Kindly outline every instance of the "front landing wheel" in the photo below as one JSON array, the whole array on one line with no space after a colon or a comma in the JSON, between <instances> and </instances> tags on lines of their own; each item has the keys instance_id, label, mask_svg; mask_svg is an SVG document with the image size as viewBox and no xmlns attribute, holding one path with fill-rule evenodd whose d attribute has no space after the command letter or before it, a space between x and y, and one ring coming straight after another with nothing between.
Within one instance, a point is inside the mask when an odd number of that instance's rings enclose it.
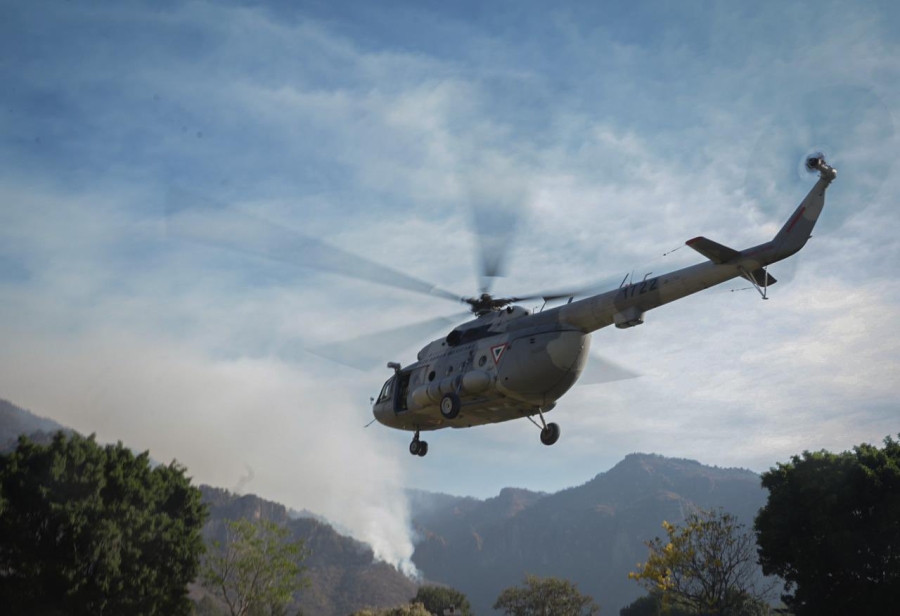
<instances>
[{"instance_id":1,"label":"front landing wheel","mask_svg":"<svg viewBox=\"0 0 900 616\"><path fill-rule=\"evenodd\" d=\"M418 444L418 448L417 455L420 457L424 457L428 452L428 443L425 441L420 441Z\"/></svg>"},{"instance_id":2,"label":"front landing wheel","mask_svg":"<svg viewBox=\"0 0 900 616\"><path fill-rule=\"evenodd\" d=\"M552 422L547 424L545 428L541 430L540 439L543 444L549 446L555 444L558 440L560 436L560 429L558 424Z\"/></svg>"}]
</instances>

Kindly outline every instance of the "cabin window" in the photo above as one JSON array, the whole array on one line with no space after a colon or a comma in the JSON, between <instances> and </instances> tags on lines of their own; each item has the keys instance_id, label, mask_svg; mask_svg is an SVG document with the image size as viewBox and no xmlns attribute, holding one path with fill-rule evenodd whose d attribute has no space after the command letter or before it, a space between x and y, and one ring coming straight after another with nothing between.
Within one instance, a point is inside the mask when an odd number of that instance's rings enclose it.
<instances>
[{"instance_id":1,"label":"cabin window","mask_svg":"<svg viewBox=\"0 0 900 616\"><path fill-rule=\"evenodd\" d=\"M486 363L487 359L485 355L483 355L479 358L478 363L479 367L483 367Z\"/></svg>"},{"instance_id":2,"label":"cabin window","mask_svg":"<svg viewBox=\"0 0 900 616\"><path fill-rule=\"evenodd\" d=\"M430 382L434 380L436 376L436 373L433 369L428 375L428 381Z\"/></svg>"}]
</instances>

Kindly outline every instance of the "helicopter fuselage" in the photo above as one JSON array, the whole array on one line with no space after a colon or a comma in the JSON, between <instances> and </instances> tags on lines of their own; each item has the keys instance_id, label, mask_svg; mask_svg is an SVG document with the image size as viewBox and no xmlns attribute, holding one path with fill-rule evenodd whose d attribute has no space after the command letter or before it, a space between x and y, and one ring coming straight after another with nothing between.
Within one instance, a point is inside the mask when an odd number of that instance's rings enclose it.
<instances>
[{"instance_id":1,"label":"helicopter fuselage","mask_svg":"<svg viewBox=\"0 0 900 616\"><path fill-rule=\"evenodd\" d=\"M375 417L384 425L407 430L432 430L447 427L465 427L508 420L535 414L540 410L549 410L558 399L571 388L584 368L590 345L590 334L560 322L550 311L532 314L517 305L488 313L453 330L447 337L433 341L419 352L416 362L400 370L386 382L374 407ZM461 411L458 417L447 419L438 411L442 397L455 392L461 400Z\"/></svg>"},{"instance_id":2,"label":"helicopter fuselage","mask_svg":"<svg viewBox=\"0 0 900 616\"><path fill-rule=\"evenodd\" d=\"M420 350L416 362L399 370L385 384L373 408L376 419L383 424L397 429L426 431L450 427L466 427L509 420L548 411L577 381L587 362L592 332L610 325L623 329L642 324L646 311L742 275L738 265L719 265L707 262L666 274L623 285L618 289L533 314L517 305L483 315L454 329L447 337L435 340ZM438 410L444 394L457 393L462 408L458 417L447 419ZM754 270L761 266L752 259L742 262Z\"/></svg>"},{"instance_id":3,"label":"helicopter fuselage","mask_svg":"<svg viewBox=\"0 0 900 616\"><path fill-rule=\"evenodd\" d=\"M837 173L821 161L819 180L773 240L738 252L701 237L686 242L709 260L655 277L622 283L617 289L535 313L516 305L492 310L454 329L446 337L432 341L419 352L417 361L403 368L395 364L395 374L386 382L372 409L376 419L385 426L417 432L411 451L418 446L418 432L452 427L461 428L542 414L540 420L577 381L587 362L592 332L610 325L623 329L642 324L647 311L740 276L754 284L765 300L767 287L775 281L764 268L799 251L807 241L824 204L824 193Z\"/></svg>"}]
</instances>

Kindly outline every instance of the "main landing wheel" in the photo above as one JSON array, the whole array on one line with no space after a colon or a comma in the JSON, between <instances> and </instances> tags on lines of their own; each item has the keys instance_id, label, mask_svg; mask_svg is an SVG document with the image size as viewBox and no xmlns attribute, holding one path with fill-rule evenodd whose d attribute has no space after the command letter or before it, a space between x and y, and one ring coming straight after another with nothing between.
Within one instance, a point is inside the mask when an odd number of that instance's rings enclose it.
<instances>
[{"instance_id":1,"label":"main landing wheel","mask_svg":"<svg viewBox=\"0 0 900 616\"><path fill-rule=\"evenodd\" d=\"M416 438L410 443L409 450L410 454L416 456L423 457L427 454L428 450L428 443L425 441L421 441Z\"/></svg>"},{"instance_id":2,"label":"main landing wheel","mask_svg":"<svg viewBox=\"0 0 900 616\"><path fill-rule=\"evenodd\" d=\"M442 416L446 419L450 420L454 419L459 415L461 404L459 396L455 393L451 392L443 396L440 405L440 409Z\"/></svg>"},{"instance_id":3,"label":"main landing wheel","mask_svg":"<svg viewBox=\"0 0 900 616\"><path fill-rule=\"evenodd\" d=\"M543 444L549 446L555 444L558 440L560 436L560 429L557 423L551 423L546 424L546 427L541 430L540 439Z\"/></svg>"}]
</instances>

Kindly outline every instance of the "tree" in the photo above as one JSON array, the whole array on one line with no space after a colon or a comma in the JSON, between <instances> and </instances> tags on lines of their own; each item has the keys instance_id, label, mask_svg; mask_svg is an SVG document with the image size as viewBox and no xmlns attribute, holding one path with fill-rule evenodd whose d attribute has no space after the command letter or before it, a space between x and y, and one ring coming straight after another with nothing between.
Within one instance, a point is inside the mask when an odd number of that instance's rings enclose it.
<instances>
[{"instance_id":1,"label":"tree","mask_svg":"<svg viewBox=\"0 0 900 616\"><path fill-rule=\"evenodd\" d=\"M493 606L493 610L501 610L509 616L591 616L598 613L600 609L591 596L581 594L574 583L567 580L552 577L542 578L532 575L526 575L523 587L510 587L503 590Z\"/></svg>"},{"instance_id":2,"label":"tree","mask_svg":"<svg viewBox=\"0 0 900 616\"><path fill-rule=\"evenodd\" d=\"M191 486L184 469L175 463L151 468L148 452L136 456L121 444L100 447L92 437L57 433L48 445L40 445L20 436L15 450L0 457L0 595L5 613L92 615L123 614L146 615L189 615L193 606L187 597L187 584L196 577L203 548L201 530L206 514L199 489Z\"/></svg>"},{"instance_id":3,"label":"tree","mask_svg":"<svg viewBox=\"0 0 900 616\"><path fill-rule=\"evenodd\" d=\"M768 502L756 517L755 526L759 548L759 560L764 572L782 577L787 582L782 600L798 616L809 614L867 614L894 613L900 603L900 442L887 437L883 449L865 443L838 455L825 451L803 453L763 474L762 485L769 490Z\"/></svg>"},{"instance_id":4,"label":"tree","mask_svg":"<svg viewBox=\"0 0 900 616\"><path fill-rule=\"evenodd\" d=\"M202 584L225 601L233 616L245 616L262 613L280 616L292 600L293 593L306 585L303 575L304 568L300 563L306 556L303 540L289 542L290 530L273 522L265 520L254 522L245 519L226 521L226 536L224 545L218 542L213 542L213 548L207 556L201 577Z\"/></svg>"},{"instance_id":5,"label":"tree","mask_svg":"<svg viewBox=\"0 0 900 616\"><path fill-rule=\"evenodd\" d=\"M757 590L758 576L754 539L732 515L721 510L709 511L700 510L687 516L683 528L663 521L667 536L665 540L658 537L646 543L650 551L647 563L638 565L638 571L629 573L629 578L634 579L645 588L660 595L664 608L671 607L724 616L737 615L766 614L769 610L765 601L766 591Z\"/></svg>"},{"instance_id":6,"label":"tree","mask_svg":"<svg viewBox=\"0 0 900 616\"><path fill-rule=\"evenodd\" d=\"M465 594L452 588L441 586L432 586L420 586L416 595L410 602L412 604L421 603L429 613L443 616L444 610L450 608L451 606L455 608L456 613L465 616L471 616L471 606Z\"/></svg>"}]
</instances>

